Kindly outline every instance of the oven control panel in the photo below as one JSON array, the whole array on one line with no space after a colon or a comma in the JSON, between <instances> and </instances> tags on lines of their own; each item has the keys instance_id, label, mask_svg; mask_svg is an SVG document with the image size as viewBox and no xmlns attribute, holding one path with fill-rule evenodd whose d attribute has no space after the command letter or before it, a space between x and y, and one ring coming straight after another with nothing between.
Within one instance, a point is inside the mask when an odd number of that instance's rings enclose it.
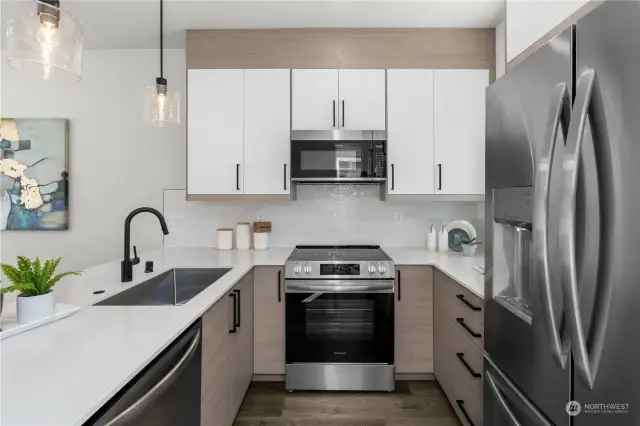
<instances>
[{"instance_id":1,"label":"oven control panel","mask_svg":"<svg viewBox=\"0 0 640 426\"><path fill-rule=\"evenodd\" d=\"M331 275L336 276L360 276L360 264L320 264L320 275L323 276Z\"/></svg>"}]
</instances>

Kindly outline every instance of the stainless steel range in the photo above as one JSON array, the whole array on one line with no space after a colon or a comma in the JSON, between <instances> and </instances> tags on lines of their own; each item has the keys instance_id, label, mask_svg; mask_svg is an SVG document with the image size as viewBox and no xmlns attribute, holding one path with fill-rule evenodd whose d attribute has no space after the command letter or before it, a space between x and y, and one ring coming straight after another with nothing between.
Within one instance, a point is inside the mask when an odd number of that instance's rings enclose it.
<instances>
[{"instance_id":1,"label":"stainless steel range","mask_svg":"<svg viewBox=\"0 0 640 426\"><path fill-rule=\"evenodd\" d=\"M394 391L394 308L395 268L392 260L377 246L298 246L285 264L286 317L286 386L288 390L355 390Z\"/></svg>"}]
</instances>

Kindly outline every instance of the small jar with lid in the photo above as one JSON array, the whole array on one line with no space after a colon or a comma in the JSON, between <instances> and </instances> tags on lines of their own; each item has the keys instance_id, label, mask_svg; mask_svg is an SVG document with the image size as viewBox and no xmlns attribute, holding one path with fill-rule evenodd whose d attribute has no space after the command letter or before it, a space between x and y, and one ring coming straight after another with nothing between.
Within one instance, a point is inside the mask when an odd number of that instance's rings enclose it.
<instances>
[{"instance_id":1,"label":"small jar with lid","mask_svg":"<svg viewBox=\"0 0 640 426\"><path fill-rule=\"evenodd\" d=\"M265 250L268 248L269 234L271 231L271 222L254 222L253 227L254 249L257 250Z\"/></svg>"}]
</instances>

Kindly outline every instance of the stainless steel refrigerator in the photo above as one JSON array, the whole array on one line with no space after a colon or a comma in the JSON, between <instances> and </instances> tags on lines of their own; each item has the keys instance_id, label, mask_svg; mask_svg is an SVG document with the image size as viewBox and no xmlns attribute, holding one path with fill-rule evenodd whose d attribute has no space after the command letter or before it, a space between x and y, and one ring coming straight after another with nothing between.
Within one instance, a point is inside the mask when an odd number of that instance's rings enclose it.
<instances>
[{"instance_id":1,"label":"stainless steel refrigerator","mask_svg":"<svg viewBox=\"0 0 640 426\"><path fill-rule=\"evenodd\" d=\"M640 228L640 1L606 1L561 35L557 36L496 82L487 90L486 181L486 230L485 319L484 426L570 425L579 426L640 426Z\"/></svg>"}]
</instances>

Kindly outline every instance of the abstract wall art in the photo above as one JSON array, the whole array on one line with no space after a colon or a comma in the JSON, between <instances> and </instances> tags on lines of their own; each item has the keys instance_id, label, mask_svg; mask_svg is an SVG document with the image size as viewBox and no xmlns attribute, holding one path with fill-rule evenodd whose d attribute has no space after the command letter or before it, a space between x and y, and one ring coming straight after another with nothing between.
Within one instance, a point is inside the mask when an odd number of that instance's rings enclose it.
<instances>
[{"instance_id":1,"label":"abstract wall art","mask_svg":"<svg viewBox=\"0 0 640 426\"><path fill-rule=\"evenodd\" d=\"M9 118L0 120L0 230L69 230L69 200L68 152L69 122L65 119L14 119Z\"/></svg>"}]
</instances>

